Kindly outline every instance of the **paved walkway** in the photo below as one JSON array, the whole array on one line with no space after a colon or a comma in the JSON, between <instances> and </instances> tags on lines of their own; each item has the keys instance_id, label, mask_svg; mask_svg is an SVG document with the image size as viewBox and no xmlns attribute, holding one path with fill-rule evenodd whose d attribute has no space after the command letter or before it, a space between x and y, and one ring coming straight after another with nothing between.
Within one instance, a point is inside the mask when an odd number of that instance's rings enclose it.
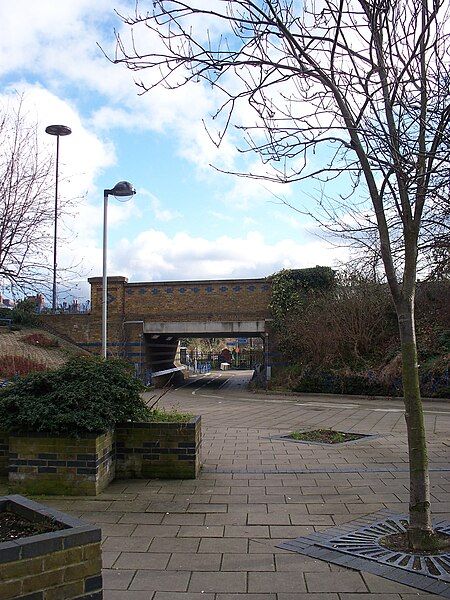
<instances>
[{"instance_id":1,"label":"paved walkway","mask_svg":"<svg viewBox=\"0 0 450 600\"><path fill-rule=\"evenodd\" d=\"M50 504L102 526L103 535L105 600L311 600L435 600L439 597L372 575L336 566L276 548L280 541L327 528L384 508L407 511L408 485L407 460L403 418L400 404L373 401L359 405L351 401L318 397L290 399L246 394L238 382L211 386L211 380L203 379L164 398L164 404L202 414L204 437L203 451L204 469L199 479L194 481L117 480L96 499L53 499ZM429 429L432 490L434 514L450 516L450 472L441 469L448 468L450 405L428 404L426 420ZM382 435L356 444L331 447L299 444L273 438L299 427L328 427Z\"/></svg>"}]
</instances>

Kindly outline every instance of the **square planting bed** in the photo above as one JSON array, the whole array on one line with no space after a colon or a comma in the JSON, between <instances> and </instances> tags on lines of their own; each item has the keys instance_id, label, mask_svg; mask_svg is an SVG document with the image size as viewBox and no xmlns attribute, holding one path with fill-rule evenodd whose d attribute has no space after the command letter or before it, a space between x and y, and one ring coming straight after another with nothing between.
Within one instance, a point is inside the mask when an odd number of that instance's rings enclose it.
<instances>
[{"instance_id":1,"label":"square planting bed","mask_svg":"<svg viewBox=\"0 0 450 600\"><path fill-rule=\"evenodd\" d=\"M31 433L9 433L9 480L18 490L33 494L96 495L106 487L115 476L115 459L114 432L102 434L87 434L77 438L59 437L45 433L29 432Z\"/></svg>"},{"instance_id":2,"label":"square planting bed","mask_svg":"<svg viewBox=\"0 0 450 600\"><path fill-rule=\"evenodd\" d=\"M22 537L0 543L0 599L5 600L102 600L101 553L101 530L93 526L18 495L0 497L0 514L7 511L41 527L49 521L60 530Z\"/></svg>"},{"instance_id":3,"label":"square planting bed","mask_svg":"<svg viewBox=\"0 0 450 600\"><path fill-rule=\"evenodd\" d=\"M201 464L200 458L201 436L201 417L197 416L186 422L125 423L116 427L116 476L124 478L150 478L173 479L195 478L199 472Z\"/></svg>"},{"instance_id":4,"label":"square planting bed","mask_svg":"<svg viewBox=\"0 0 450 600\"><path fill-rule=\"evenodd\" d=\"M288 441L301 444L326 445L334 446L337 445L352 444L367 440L368 439L374 439L381 436L379 435L367 434L352 432L345 432L332 430L318 429L316 430L304 430L288 433L290 434L271 436L271 439L276 439L284 441Z\"/></svg>"}]
</instances>

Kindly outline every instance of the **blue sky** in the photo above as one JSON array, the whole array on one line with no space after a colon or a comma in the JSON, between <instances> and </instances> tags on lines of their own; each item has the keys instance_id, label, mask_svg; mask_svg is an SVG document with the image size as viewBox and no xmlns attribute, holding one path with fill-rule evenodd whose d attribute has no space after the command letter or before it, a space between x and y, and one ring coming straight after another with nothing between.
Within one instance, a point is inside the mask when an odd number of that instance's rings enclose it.
<instances>
[{"instance_id":1,"label":"blue sky","mask_svg":"<svg viewBox=\"0 0 450 600\"><path fill-rule=\"evenodd\" d=\"M211 145L201 120L213 111L217 99L212 91L199 85L176 92L161 90L138 98L132 72L106 61L96 44L111 52L114 48L114 27L121 31L122 25L112 9L125 13L132 10L135 2L103 0L40 0L36 2L16 0L0 4L0 16L4 33L0 43L0 101L3 106L15 102L16 93L23 93L29 118L37 120L40 132L50 123L62 123L70 126L74 133L61 141L61 194L66 197L84 195L71 217L66 218L65 240L61 242L58 261L61 266L82 262L82 277L74 296L87 297L86 277L101 274L102 190L123 179L131 181L139 193L128 204L120 204L111 198L109 237L109 274L127 275L131 281L201 279L266 276L284 267L305 267L320 264L334 265L343 254L313 235L306 218L276 203L274 194L284 196L291 203L309 203L306 193L314 193L314 185L284 186L223 175L210 168L209 163L231 168L243 166L232 139L226 140L220 150ZM54 149L54 140L42 132L42 144L49 152ZM246 158L254 169L261 169L256 156ZM141 36L141 40L150 49L155 41Z\"/></svg>"}]
</instances>

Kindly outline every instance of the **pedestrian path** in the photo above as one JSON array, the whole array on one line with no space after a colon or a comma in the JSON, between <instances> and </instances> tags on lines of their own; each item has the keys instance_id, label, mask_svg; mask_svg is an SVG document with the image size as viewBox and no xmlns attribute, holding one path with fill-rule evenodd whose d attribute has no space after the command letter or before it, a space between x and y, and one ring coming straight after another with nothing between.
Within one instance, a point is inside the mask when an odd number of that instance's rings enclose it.
<instances>
[{"instance_id":1,"label":"pedestrian path","mask_svg":"<svg viewBox=\"0 0 450 600\"><path fill-rule=\"evenodd\" d=\"M346 523L360 516L387 508L399 512L407 512L408 490L408 462L402 415L394 412L379 413L353 408L298 406L293 403L247 402L194 396L190 393L183 396L173 394L163 401L168 406L172 404L202 415L204 470L196 481L161 481L149 480L115 481L96 499L51 499L51 504L101 526L103 538L105 600L435 600L439 597L377 576L337 566L278 548L280 542ZM435 416L428 418L433 508L435 516L450 519L450 478L447 437L450 413L437 421ZM279 438L296 427L331 427L378 435L353 444L334 446L298 444Z\"/></svg>"}]
</instances>

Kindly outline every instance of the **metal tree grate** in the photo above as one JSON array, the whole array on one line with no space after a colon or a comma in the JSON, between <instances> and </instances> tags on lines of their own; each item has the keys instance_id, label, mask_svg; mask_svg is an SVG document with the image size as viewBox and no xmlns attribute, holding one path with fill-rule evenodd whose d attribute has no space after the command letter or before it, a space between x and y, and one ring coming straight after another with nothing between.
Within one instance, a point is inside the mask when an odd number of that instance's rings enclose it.
<instances>
[{"instance_id":1,"label":"metal tree grate","mask_svg":"<svg viewBox=\"0 0 450 600\"><path fill-rule=\"evenodd\" d=\"M447 551L436 555L423 555L391 550L381 545L380 540L384 537L391 534L404 533L408 524L407 518L403 516L395 516L382 521L378 521L355 531L324 541L320 540L315 543L319 546L359 557L373 560L377 562L434 578L442 582L450 582L450 552ZM445 534L450 535L450 523L435 524L435 531Z\"/></svg>"}]
</instances>

